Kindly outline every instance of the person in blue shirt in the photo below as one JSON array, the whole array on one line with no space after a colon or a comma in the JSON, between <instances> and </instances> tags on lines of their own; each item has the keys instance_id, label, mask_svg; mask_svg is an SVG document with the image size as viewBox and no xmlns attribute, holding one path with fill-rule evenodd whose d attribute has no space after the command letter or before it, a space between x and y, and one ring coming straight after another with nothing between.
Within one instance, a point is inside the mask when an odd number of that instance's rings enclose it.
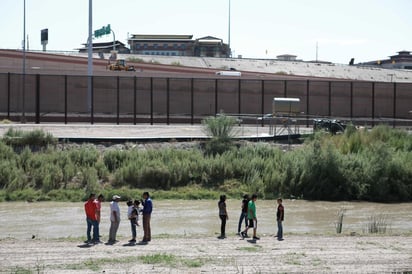
<instances>
[{"instance_id":1,"label":"person in blue shirt","mask_svg":"<svg viewBox=\"0 0 412 274\"><path fill-rule=\"evenodd\" d=\"M151 241L151 230L150 223L151 215L153 208L153 206L152 201L148 192L144 192L143 195L143 199L142 203L143 209L142 208L143 222L143 232L144 230L143 242L147 242Z\"/></svg>"}]
</instances>

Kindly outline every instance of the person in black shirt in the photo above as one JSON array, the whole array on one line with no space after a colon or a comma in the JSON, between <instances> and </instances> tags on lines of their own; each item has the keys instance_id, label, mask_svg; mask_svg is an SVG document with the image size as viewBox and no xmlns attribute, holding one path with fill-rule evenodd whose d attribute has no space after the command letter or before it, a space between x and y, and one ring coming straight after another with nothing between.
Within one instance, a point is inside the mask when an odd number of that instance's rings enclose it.
<instances>
[{"instance_id":1,"label":"person in black shirt","mask_svg":"<svg viewBox=\"0 0 412 274\"><path fill-rule=\"evenodd\" d=\"M243 197L242 203L241 206L241 214L239 219L238 228L238 233L236 234L240 235L242 222L243 222L243 218L245 221L245 227L249 226L248 225L247 211L248 209L249 196L246 193Z\"/></svg>"},{"instance_id":2,"label":"person in black shirt","mask_svg":"<svg viewBox=\"0 0 412 274\"><path fill-rule=\"evenodd\" d=\"M277 222L278 228L277 239L280 241L284 240L283 239L283 227L282 223L284 220L284 207L282 203L282 199L280 198L278 199L277 200L278 205L277 210Z\"/></svg>"},{"instance_id":3,"label":"person in black shirt","mask_svg":"<svg viewBox=\"0 0 412 274\"><path fill-rule=\"evenodd\" d=\"M226 202L226 197L225 195L221 195L218 204L219 212L219 216L221 220L221 234L219 238L222 239L226 238L225 231L226 221L229 219L228 214L226 209L226 205L225 200Z\"/></svg>"}]
</instances>

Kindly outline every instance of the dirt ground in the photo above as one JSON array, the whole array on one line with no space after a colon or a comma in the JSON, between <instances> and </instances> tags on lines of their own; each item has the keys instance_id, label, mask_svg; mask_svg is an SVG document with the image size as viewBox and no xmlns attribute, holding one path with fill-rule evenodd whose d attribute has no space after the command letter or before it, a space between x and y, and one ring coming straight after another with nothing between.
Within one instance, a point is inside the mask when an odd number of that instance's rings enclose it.
<instances>
[{"instance_id":1,"label":"dirt ground","mask_svg":"<svg viewBox=\"0 0 412 274\"><path fill-rule=\"evenodd\" d=\"M0 240L0 273L7 273L412 273L412 236L348 236L285 235L285 241L279 241L271 235L263 235L256 243L247 238L243 240L233 234L222 240L215 237L192 236L188 237L178 236L159 235L146 245L129 245L126 238L120 238L118 243L111 245L102 244L88 245L77 239L18 239L4 238Z\"/></svg>"}]
</instances>

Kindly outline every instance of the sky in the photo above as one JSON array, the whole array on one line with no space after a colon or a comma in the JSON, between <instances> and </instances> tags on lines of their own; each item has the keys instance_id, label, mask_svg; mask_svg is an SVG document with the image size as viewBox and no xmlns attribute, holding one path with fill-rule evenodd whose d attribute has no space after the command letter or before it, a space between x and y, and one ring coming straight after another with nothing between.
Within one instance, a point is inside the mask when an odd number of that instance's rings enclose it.
<instances>
[{"instance_id":1,"label":"sky","mask_svg":"<svg viewBox=\"0 0 412 274\"><path fill-rule=\"evenodd\" d=\"M351 58L355 58L355 63L385 59L401 50L412 50L412 0L406 0L275 0L210 0L206 1L194 0L93 0L93 31L109 24L115 33L116 38L127 45L127 37L132 34L190 34L196 39L209 35L223 39L228 44L229 32L229 1L231 5L230 14L230 44L234 58L241 54L244 58L274 58L282 54L292 54L305 61L318 60L347 64ZM28 50L41 50L40 34L42 29L48 28L49 36L48 50L74 51L87 41L88 31L89 0L26 0L26 33L28 37ZM0 0L0 49L21 49L23 37L23 20L24 0ZM113 35L106 35L93 41L100 42L113 41Z\"/></svg>"}]
</instances>

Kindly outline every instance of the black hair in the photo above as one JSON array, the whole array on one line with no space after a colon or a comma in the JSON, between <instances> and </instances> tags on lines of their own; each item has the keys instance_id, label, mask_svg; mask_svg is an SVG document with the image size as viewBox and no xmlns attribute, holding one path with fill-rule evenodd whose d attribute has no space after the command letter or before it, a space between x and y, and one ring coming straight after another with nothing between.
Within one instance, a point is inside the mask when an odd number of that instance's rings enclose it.
<instances>
[{"instance_id":1,"label":"black hair","mask_svg":"<svg viewBox=\"0 0 412 274\"><path fill-rule=\"evenodd\" d=\"M147 195L145 196L150 197L149 192L144 192L143 195Z\"/></svg>"},{"instance_id":2,"label":"black hair","mask_svg":"<svg viewBox=\"0 0 412 274\"><path fill-rule=\"evenodd\" d=\"M225 201L226 199L226 195L221 195L220 197L220 201Z\"/></svg>"},{"instance_id":3,"label":"black hair","mask_svg":"<svg viewBox=\"0 0 412 274\"><path fill-rule=\"evenodd\" d=\"M133 201L132 200L128 200L127 202L127 206L129 206L133 205Z\"/></svg>"},{"instance_id":4,"label":"black hair","mask_svg":"<svg viewBox=\"0 0 412 274\"><path fill-rule=\"evenodd\" d=\"M252 200L253 199L257 198L257 194L253 194L252 196Z\"/></svg>"},{"instance_id":5,"label":"black hair","mask_svg":"<svg viewBox=\"0 0 412 274\"><path fill-rule=\"evenodd\" d=\"M89 199L93 197L94 196L96 195L93 193L92 192L89 196Z\"/></svg>"},{"instance_id":6,"label":"black hair","mask_svg":"<svg viewBox=\"0 0 412 274\"><path fill-rule=\"evenodd\" d=\"M246 193L243 197L243 199L247 199L248 200L249 199L249 195L247 194Z\"/></svg>"},{"instance_id":7,"label":"black hair","mask_svg":"<svg viewBox=\"0 0 412 274\"><path fill-rule=\"evenodd\" d=\"M134 204L137 205L141 204L140 203L140 201L138 200L134 200Z\"/></svg>"}]
</instances>

